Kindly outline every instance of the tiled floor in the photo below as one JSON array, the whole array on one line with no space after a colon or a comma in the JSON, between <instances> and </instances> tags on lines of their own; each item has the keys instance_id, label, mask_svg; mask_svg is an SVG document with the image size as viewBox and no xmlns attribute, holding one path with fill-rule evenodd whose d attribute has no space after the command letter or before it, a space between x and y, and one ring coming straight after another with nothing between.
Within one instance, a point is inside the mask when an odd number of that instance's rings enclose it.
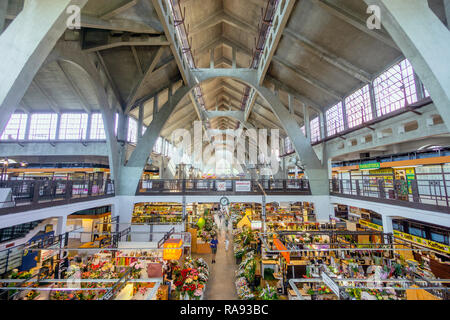
<instances>
[{"instance_id":1,"label":"tiled floor","mask_svg":"<svg viewBox=\"0 0 450 320\"><path fill-rule=\"evenodd\" d=\"M203 257L208 263L210 267L210 276L204 298L206 300L236 300L238 299L235 286L235 274L236 266L232 246L232 237L231 230L226 231L224 226L222 223L220 230L218 239L219 241L218 249L216 257L216 263L211 265L211 255L203 255ZM225 249L225 236L228 233L230 244L227 252Z\"/></svg>"}]
</instances>

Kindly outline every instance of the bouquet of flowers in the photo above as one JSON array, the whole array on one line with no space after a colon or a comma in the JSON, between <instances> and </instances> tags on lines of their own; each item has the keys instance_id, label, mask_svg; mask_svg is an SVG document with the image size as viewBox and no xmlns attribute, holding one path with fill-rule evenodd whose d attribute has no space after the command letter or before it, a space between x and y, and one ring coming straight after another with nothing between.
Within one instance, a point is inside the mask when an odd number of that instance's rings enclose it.
<instances>
[{"instance_id":1,"label":"bouquet of flowers","mask_svg":"<svg viewBox=\"0 0 450 320\"><path fill-rule=\"evenodd\" d=\"M130 268L132 268L131 274L132 273L131 277L132 279L136 279L140 278L140 276L141 272L144 267L144 264L140 261L136 261L130 264Z\"/></svg>"},{"instance_id":2,"label":"bouquet of flowers","mask_svg":"<svg viewBox=\"0 0 450 320\"><path fill-rule=\"evenodd\" d=\"M267 286L267 288L263 288L259 296L261 299L262 300L278 300L279 297L275 288Z\"/></svg>"},{"instance_id":3,"label":"bouquet of flowers","mask_svg":"<svg viewBox=\"0 0 450 320\"><path fill-rule=\"evenodd\" d=\"M41 294L37 292L38 291L32 290L26 295L26 300L33 300L39 296Z\"/></svg>"},{"instance_id":4,"label":"bouquet of flowers","mask_svg":"<svg viewBox=\"0 0 450 320\"><path fill-rule=\"evenodd\" d=\"M51 300L66 300L68 299L68 295L66 291L56 291L52 293L50 297L51 297Z\"/></svg>"},{"instance_id":5,"label":"bouquet of flowers","mask_svg":"<svg viewBox=\"0 0 450 320\"><path fill-rule=\"evenodd\" d=\"M254 255L255 254L251 251L246 254L244 259L240 265L236 274L237 277L245 277L249 283L253 283L253 282L255 278L256 268L256 261Z\"/></svg>"},{"instance_id":6,"label":"bouquet of flowers","mask_svg":"<svg viewBox=\"0 0 450 320\"><path fill-rule=\"evenodd\" d=\"M159 287L156 295L157 300L163 300L164 296L164 291L160 288Z\"/></svg>"},{"instance_id":7,"label":"bouquet of flowers","mask_svg":"<svg viewBox=\"0 0 450 320\"><path fill-rule=\"evenodd\" d=\"M244 248L240 247L242 248L235 248L235 252L234 252L236 260L237 259L239 259L243 257L245 253L246 252Z\"/></svg>"},{"instance_id":8,"label":"bouquet of flowers","mask_svg":"<svg viewBox=\"0 0 450 320\"><path fill-rule=\"evenodd\" d=\"M186 294L192 299L200 299L203 294L204 289L209 277L209 272L207 263L202 259L192 259L187 257L185 262L181 268L179 267L174 268L174 272L173 273L175 277L174 284L177 292L181 294Z\"/></svg>"},{"instance_id":9,"label":"bouquet of flowers","mask_svg":"<svg viewBox=\"0 0 450 320\"><path fill-rule=\"evenodd\" d=\"M213 218L209 216L205 218L205 224L203 228L199 230L198 231L198 237L202 239L205 242L209 242L212 238L213 236L217 236L217 232L218 228Z\"/></svg>"},{"instance_id":10,"label":"bouquet of flowers","mask_svg":"<svg viewBox=\"0 0 450 320\"><path fill-rule=\"evenodd\" d=\"M12 279L28 279L32 277L32 276L31 272L25 271L23 271L19 272L18 269L14 269L11 274L9 278Z\"/></svg>"},{"instance_id":11,"label":"bouquet of flowers","mask_svg":"<svg viewBox=\"0 0 450 320\"><path fill-rule=\"evenodd\" d=\"M238 288L237 293L240 299L243 300L254 300L255 298L254 294L251 291L247 285L245 285Z\"/></svg>"}]
</instances>

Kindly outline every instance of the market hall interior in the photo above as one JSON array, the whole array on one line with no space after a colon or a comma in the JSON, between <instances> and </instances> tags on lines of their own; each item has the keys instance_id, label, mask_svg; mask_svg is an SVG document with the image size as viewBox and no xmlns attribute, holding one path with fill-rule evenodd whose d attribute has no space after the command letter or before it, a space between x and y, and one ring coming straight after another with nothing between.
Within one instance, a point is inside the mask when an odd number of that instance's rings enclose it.
<instances>
[{"instance_id":1,"label":"market hall interior","mask_svg":"<svg viewBox=\"0 0 450 320\"><path fill-rule=\"evenodd\" d=\"M449 300L450 275L450 64L450 2L441 0L0 0L0 287L0 300Z\"/></svg>"}]
</instances>

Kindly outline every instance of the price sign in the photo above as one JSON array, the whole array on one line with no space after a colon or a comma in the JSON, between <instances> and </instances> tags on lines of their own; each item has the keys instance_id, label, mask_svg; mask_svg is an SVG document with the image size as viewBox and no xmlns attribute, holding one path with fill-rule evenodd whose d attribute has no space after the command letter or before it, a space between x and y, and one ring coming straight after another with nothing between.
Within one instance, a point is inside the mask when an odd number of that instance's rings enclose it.
<instances>
[{"instance_id":1,"label":"price sign","mask_svg":"<svg viewBox=\"0 0 450 320\"><path fill-rule=\"evenodd\" d=\"M217 191L226 191L226 182L224 181L218 181L216 187L217 185Z\"/></svg>"},{"instance_id":2,"label":"price sign","mask_svg":"<svg viewBox=\"0 0 450 320\"><path fill-rule=\"evenodd\" d=\"M331 291L338 296L338 299L340 296L340 292L339 287L336 282L335 282L324 272L321 273L323 282L324 280L325 285L329 287Z\"/></svg>"},{"instance_id":3,"label":"price sign","mask_svg":"<svg viewBox=\"0 0 450 320\"><path fill-rule=\"evenodd\" d=\"M235 185L236 192L250 192L251 188L251 182L249 181L237 181L236 180Z\"/></svg>"}]
</instances>

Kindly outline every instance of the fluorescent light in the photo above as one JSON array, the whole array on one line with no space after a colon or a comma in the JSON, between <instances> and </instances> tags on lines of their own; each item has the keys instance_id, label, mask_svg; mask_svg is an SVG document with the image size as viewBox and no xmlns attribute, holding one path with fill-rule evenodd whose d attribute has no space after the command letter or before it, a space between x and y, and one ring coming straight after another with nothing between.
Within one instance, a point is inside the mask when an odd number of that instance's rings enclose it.
<instances>
[{"instance_id":1,"label":"fluorescent light","mask_svg":"<svg viewBox=\"0 0 450 320\"><path fill-rule=\"evenodd\" d=\"M393 167L391 168L397 169L412 168L421 167L424 165L412 165L408 166L401 166Z\"/></svg>"}]
</instances>

